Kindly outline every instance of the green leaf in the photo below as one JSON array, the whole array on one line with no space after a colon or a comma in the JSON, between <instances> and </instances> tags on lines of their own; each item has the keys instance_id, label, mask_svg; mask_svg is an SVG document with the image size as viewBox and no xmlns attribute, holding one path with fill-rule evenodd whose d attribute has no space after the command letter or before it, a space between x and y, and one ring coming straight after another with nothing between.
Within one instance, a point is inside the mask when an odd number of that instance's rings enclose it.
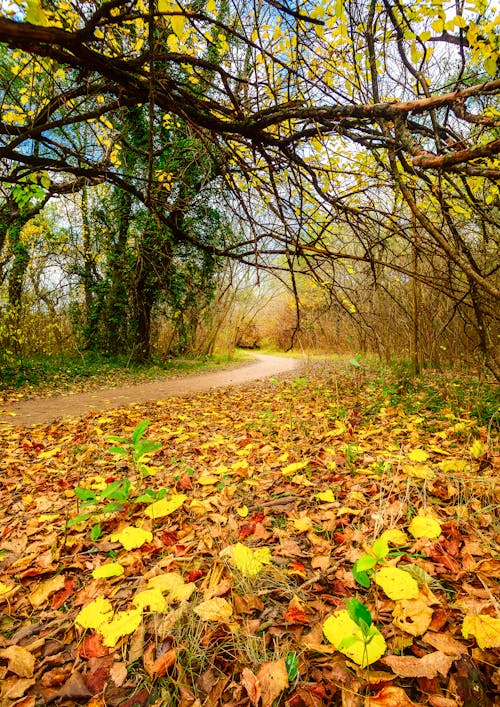
<instances>
[{"instance_id":1,"label":"green leaf","mask_svg":"<svg viewBox=\"0 0 500 707\"><path fill-rule=\"evenodd\" d=\"M369 628L372 624L372 617L368 608L355 597L345 601L345 602L349 617L362 629Z\"/></svg>"},{"instance_id":2,"label":"green leaf","mask_svg":"<svg viewBox=\"0 0 500 707\"><path fill-rule=\"evenodd\" d=\"M295 680L298 676L299 672L298 667L298 657L295 652L291 652L286 656L285 660L285 664L287 671L289 680L291 681Z\"/></svg>"},{"instance_id":3,"label":"green leaf","mask_svg":"<svg viewBox=\"0 0 500 707\"><path fill-rule=\"evenodd\" d=\"M92 527L90 535L91 540L94 541L98 540L101 535L102 531L102 529L100 523L97 523Z\"/></svg>"},{"instance_id":4,"label":"green leaf","mask_svg":"<svg viewBox=\"0 0 500 707\"><path fill-rule=\"evenodd\" d=\"M86 503L97 503L97 497L95 493L89 489L76 487L74 490L75 496L80 500Z\"/></svg>"},{"instance_id":5,"label":"green leaf","mask_svg":"<svg viewBox=\"0 0 500 707\"><path fill-rule=\"evenodd\" d=\"M134 447L144 434L146 429L150 422L150 420L143 420L137 425L132 434L131 440Z\"/></svg>"},{"instance_id":6,"label":"green leaf","mask_svg":"<svg viewBox=\"0 0 500 707\"><path fill-rule=\"evenodd\" d=\"M122 479L116 481L109 484L99 495L99 499L108 499L121 500L123 501L128 499L130 490L130 482L128 479L124 480L120 480Z\"/></svg>"},{"instance_id":7,"label":"green leaf","mask_svg":"<svg viewBox=\"0 0 500 707\"><path fill-rule=\"evenodd\" d=\"M366 589L370 589L370 579L368 574L364 571L358 571L356 565L353 566L352 573L354 578L356 582Z\"/></svg>"},{"instance_id":8,"label":"green leaf","mask_svg":"<svg viewBox=\"0 0 500 707\"><path fill-rule=\"evenodd\" d=\"M123 504L119 502L116 501L112 501L104 506L100 509L101 513L112 513L123 510Z\"/></svg>"},{"instance_id":9,"label":"green leaf","mask_svg":"<svg viewBox=\"0 0 500 707\"><path fill-rule=\"evenodd\" d=\"M69 528L80 523L84 522L90 518L95 514L91 512L88 513L82 514L81 514L73 518L68 521L66 527Z\"/></svg>"},{"instance_id":10,"label":"green leaf","mask_svg":"<svg viewBox=\"0 0 500 707\"><path fill-rule=\"evenodd\" d=\"M113 453L123 455L127 455L129 454L128 450L122 447L118 446L114 446L107 450L111 453Z\"/></svg>"},{"instance_id":11,"label":"green leaf","mask_svg":"<svg viewBox=\"0 0 500 707\"><path fill-rule=\"evenodd\" d=\"M385 558L389 552L389 548L388 543L386 539L381 537L373 543L372 550L378 559Z\"/></svg>"},{"instance_id":12,"label":"green leaf","mask_svg":"<svg viewBox=\"0 0 500 707\"><path fill-rule=\"evenodd\" d=\"M377 563L377 558L367 554L362 556L356 561L355 565L357 572L363 572L367 570L373 569Z\"/></svg>"}]
</instances>

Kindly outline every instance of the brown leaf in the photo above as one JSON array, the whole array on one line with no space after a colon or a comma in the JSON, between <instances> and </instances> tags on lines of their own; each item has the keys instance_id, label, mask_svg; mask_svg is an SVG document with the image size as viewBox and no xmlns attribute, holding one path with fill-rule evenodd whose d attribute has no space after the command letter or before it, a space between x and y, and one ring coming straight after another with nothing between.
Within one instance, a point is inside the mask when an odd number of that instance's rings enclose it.
<instances>
[{"instance_id":1,"label":"brown leaf","mask_svg":"<svg viewBox=\"0 0 500 707\"><path fill-rule=\"evenodd\" d=\"M71 674L69 678L60 690L58 691L57 696L60 698L79 701L92 697L92 694L87 685L82 675L76 671Z\"/></svg>"},{"instance_id":2,"label":"brown leaf","mask_svg":"<svg viewBox=\"0 0 500 707\"><path fill-rule=\"evenodd\" d=\"M383 657L381 661L390 667L394 672L403 677L420 677L433 678L440 674L445 677L447 674L453 662L453 658L438 651L426 655L421 658L417 658L410 656L398 656L392 655Z\"/></svg>"},{"instance_id":3,"label":"brown leaf","mask_svg":"<svg viewBox=\"0 0 500 707\"><path fill-rule=\"evenodd\" d=\"M121 662L116 662L111 666L110 673L110 677L114 683L117 687L121 687L127 679L127 668L125 663Z\"/></svg>"},{"instance_id":4,"label":"brown leaf","mask_svg":"<svg viewBox=\"0 0 500 707\"><path fill-rule=\"evenodd\" d=\"M144 651L145 629L144 623L141 623L131 637L127 659L127 664L129 665L137 660L142 657Z\"/></svg>"},{"instance_id":5,"label":"brown leaf","mask_svg":"<svg viewBox=\"0 0 500 707\"><path fill-rule=\"evenodd\" d=\"M365 706L368 707L372 706L377 707L411 707L417 704L411 701L402 688L391 686L383 687L380 692L373 696L368 696L365 701Z\"/></svg>"},{"instance_id":6,"label":"brown leaf","mask_svg":"<svg viewBox=\"0 0 500 707\"><path fill-rule=\"evenodd\" d=\"M422 638L422 640L444 654L456 659L462 655L468 653L466 646L465 646L450 635L446 633L436 633L428 631Z\"/></svg>"},{"instance_id":7,"label":"brown leaf","mask_svg":"<svg viewBox=\"0 0 500 707\"><path fill-rule=\"evenodd\" d=\"M233 599L236 614L250 614L256 611L262 611L264 608L264 604L258 595L248 594L242 596L234 594Z\"/></svg>"},{"instance_id":8,"label":"brown leaf","mask_svg":"<svg viewBox=\"0 0 500 707\"><path fill-rule=\"evenodd\" d=\"M33 607L37 608L44 604L50 595L64 588L65 584L65 579L63 575L56 575L56 576L42 582L28 597Z\"/></svg>"},{"instance_id":9,"label":"brown leaf","mask_svg":"<svg viewBox=\"0 0 500 707\"><path fill-rule=\"evenodd\" d=\"M35 684L35 680L33 679L11 677L2 680L0 688L0 694L2 698L11 700L22 697L27 690Z\"/></svg>"},{"instance_id":10,"label":"brown leaf","mask_svg":"<svg viewBox=\"0 0 500 707\"><path fill-rule=\"evenodd\" d=\"M262 699L262 707L271 707L274 701L289 684L288 675L284 659L266 662L261 665L257 674L257 678L260 684Z\"/></svg>"},{"instance_id":11,"label":"brown leaf","mask_svg":"<svg viewBox=\"0 0 500 707\"><path fill-rule=\"evenodd\" d=\"M12 645L7 648L0 650L0 658L7 659L8 661L8 670L13 673L22 678L28 678L32 677L35 663L35 658L32 653L25 648L20 646Z\"/></svg>"},{"instance_id":12,"label":"brown leaf","mask_svg":"<svg viewBox=\"0 0 500 707\"><path fill-rule=\"evenodd\" d=\"M251 703L256 707L261 697L261 693L260 686L259 682L257 678L251 670L247 668L243 668L241 675L241 683L246 690Z\"/></svg>"}]
</instances>

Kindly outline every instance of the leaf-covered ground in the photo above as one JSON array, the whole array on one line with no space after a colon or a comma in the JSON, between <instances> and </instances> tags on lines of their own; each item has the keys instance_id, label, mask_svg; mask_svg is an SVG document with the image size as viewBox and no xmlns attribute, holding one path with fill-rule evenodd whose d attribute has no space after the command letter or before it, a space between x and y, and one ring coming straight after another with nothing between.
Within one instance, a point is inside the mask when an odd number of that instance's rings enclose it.
<instances>
[{"instance_id":1,"label":"leaf-covered ground","mask_svg":"<svg viewBox=\"0 0 500 707\"><path fill-rule=\"evenodd\" d=\"M301 370L299 376L88 416L72 423L2 430L0 469L0 707L58 704L121 705L288 705L292 707L328 705L431 705L438 707L493 705L500 690L500 561L498 419L490 414L498 401L473 396L449 377L429 375L418 384L359 368L339 373L322 363Z\"/></svg>"}]
</instances>

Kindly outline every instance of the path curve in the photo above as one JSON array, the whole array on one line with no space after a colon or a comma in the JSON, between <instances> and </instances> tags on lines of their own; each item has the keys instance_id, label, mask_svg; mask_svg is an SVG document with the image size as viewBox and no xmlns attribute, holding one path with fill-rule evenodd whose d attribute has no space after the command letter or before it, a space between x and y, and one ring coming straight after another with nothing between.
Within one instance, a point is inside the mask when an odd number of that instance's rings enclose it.
<instances>
[{"instance_id":1,"label":"path curve","mask_svg":"<svg viewBox=\"0 0 500 707\"><path fill-rule=\"evenodd\" d=\"M300 359L282 357L259 354L254 354L255 358L239 366L224 370L171 378L150 382L60 396L30 399L4 405L0 409L0 425L24 426L49 423L62 419L79 417L93 410L100 411L132 404L188 395L192 393L207 391L211 389L239 385L292 371L300 365Z\"/></svg>"}]
</instances>

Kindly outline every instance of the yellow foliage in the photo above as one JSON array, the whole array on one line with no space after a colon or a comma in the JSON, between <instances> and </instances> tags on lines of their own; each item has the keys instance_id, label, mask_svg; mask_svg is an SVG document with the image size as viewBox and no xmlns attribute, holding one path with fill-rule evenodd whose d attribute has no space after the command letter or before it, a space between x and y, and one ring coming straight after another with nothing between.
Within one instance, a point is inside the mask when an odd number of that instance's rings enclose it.
<instances>
[{"instance_id":1,"label":"yellow foliage","mask_svg":"<svg viewBox=\"0 0 500 707\"><path fill-rule=\"evenodd\" d=\"M151 541L153 537L152 532L144 529L132 526L126 526L120 531L111 535L110 537L112 542L119 541L126 550L132 550L140 547L146 543Z\"/></svg>"},{"instance_id":2,"label":"yellow foliage","mask_svg":"<svg viewBox=\"0 0 500 707\"><path fill-rule=\"evenodd\" d=\"M411 534L414 538L420 538L425 537L432 539L439 537L441 533L441 527L439 523L432 518L425 516L415 516L412 520L408 529Z\"/></svg>"},{"instance_id":3,"label":"yellow foliage","mask_svg":"<svg viewBox=\"0 0 500 707\"><path fill-rule=\"evenodd\" d=\"M370 630L370 640L365 642L360 628L350 617L346 610L338 610L331 616L327 618L323 625L323 632L328 641L334 645L336 649L343 653L360 666L366 667L379 659L386 652L386 643L381 633L374 626Z\"/></svg>"},{"instance_id":4,"label":"yellow foliage","mask_svg":"<svg viewBox=\"0 0 500 707\"><path fill-rule=\"evenodd\" d=\"M416 598L419 594L418 585L415 579L406 571L393 567L384 567L375 573L374 578L375 582L379 585L390 599L396 600Z\"/></svg>"}]
</instances>

